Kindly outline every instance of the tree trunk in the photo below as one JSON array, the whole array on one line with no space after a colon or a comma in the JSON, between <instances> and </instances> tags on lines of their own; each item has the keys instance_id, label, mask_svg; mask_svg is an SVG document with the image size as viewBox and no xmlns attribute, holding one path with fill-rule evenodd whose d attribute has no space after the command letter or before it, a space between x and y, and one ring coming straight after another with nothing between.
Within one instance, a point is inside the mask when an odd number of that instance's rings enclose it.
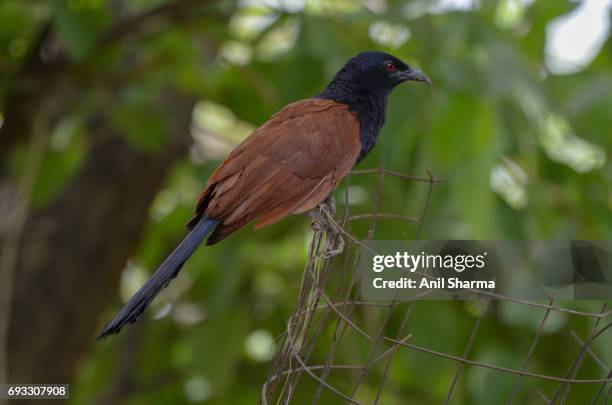
<instances>
[{"instance_id":1,"label":"tree trunk","mask_svg":"<svg viewBox=\"0 0 612 405\"><path fill-rule=\"evenodd\" d=\"M71 113L71 107L93 87L109 90L121 88L116 72L89 70L88 65L95 64L95 58L110 48L127 43L138 53L137 43L178 24L184 25L205 15L211 20L227 21L235 2L222 9L217 9L215 0L170 0L136 15L121 17L102 37L88 60L75 63L68 59L59 45L51 23L42 26L20 71L8 79L4 101L4 121L0 126L0 294L0 383L70 383L80 359L92 343L99 324L99 316L112 298L116 296L120 273L137 246L147 222L150 205L175 162L184 155L190 140L191 114L197 97L171 89L162 90L158 96L166 124L166 143L157 154L142 151L125 141L123 134L102 114L92 117L88 127L89 139L94 140L78 173L52 204L37 212L28 210L27 187L16 183L7 172L7 158L14 147L34 137L36 119L44 117L47 132L58 119ZM210 57L217 53L216 44L207 42ZM10 215L16 212L22 215L15 222ZM41 147L44 154L46 137ZM129 75L120 79L130 80Z\"/></svg>"},{"instance_id":2,"label":"tree trunk","mask_svg":"<svg viewBox=\"0 0 612 405\"><path fill-rule=\"evenodd\" d=\"M147 220L150 205L172 166L184 153L189 141L191 114L195 101L193 97L170 91L163 95L168 124L167 145L157 154L153 155L136 149L124 141L117 129L111 127L106 118L98 116L90 126L91 138L107 140L92 146L78 175L51 206L27 219L21 241L15 275L8 341L9 381L17 383L65 383L71 380L80 356L93 341L100 314L116 291L120 273L135 250Z\"/></svg>"}]
</instances>

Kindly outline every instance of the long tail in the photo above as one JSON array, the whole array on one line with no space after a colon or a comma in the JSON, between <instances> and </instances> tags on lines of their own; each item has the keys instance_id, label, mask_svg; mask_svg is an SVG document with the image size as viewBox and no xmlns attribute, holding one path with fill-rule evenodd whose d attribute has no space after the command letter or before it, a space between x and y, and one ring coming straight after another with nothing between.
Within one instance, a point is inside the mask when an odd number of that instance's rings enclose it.
<instances>
[{"instance_id":1,"label":"long tail","mask_svg":"<svg viewBox=\"0 0 612 405\"><path fill-rule=\"evenodd\" d=\"M191 256L208 234L212 232L220 221L204 216L166 259L157 270L138 291L104 328L98 337L101 340L120 331L123 326L129 323L134 323L160 291L169 284L172 279L176 277L185 261Z\"/></svg>"}]
</instances>

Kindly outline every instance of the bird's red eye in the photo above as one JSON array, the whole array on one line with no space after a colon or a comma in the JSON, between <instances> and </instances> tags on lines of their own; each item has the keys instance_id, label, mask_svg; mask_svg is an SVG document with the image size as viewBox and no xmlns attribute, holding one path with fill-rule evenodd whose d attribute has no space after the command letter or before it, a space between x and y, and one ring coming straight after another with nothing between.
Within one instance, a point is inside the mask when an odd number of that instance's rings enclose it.
<instances>
[{"instance_id":1,"label":"bird's red eye","mask_svg":"<svg viewBox=\"0 0 612 405\"><path fill-rule=\"evenodd\" d=\"M387 62L385 66L388 73L389 72L394 72L396 70L396 66L391 62Z\"/></svg>"}]
</instances>

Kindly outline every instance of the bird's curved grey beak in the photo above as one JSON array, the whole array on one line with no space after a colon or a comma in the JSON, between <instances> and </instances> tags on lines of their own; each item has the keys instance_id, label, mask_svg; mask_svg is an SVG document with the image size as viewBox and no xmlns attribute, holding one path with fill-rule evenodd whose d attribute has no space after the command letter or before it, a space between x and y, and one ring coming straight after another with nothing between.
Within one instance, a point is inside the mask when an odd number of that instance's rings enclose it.
<instances>
[{"instance_id":1,"label":"bird's curved grey beak","mask_svg":"<svg viewBox=\"0 0 612 405\"><path fill-rule=\"evenodd\" d=\"M410 68L400 72L399 76L402 81L418 81L423 82L429 85L432 85L430 78L426 75L420 70L416 68Z\"/></svg>"}]
</instances>

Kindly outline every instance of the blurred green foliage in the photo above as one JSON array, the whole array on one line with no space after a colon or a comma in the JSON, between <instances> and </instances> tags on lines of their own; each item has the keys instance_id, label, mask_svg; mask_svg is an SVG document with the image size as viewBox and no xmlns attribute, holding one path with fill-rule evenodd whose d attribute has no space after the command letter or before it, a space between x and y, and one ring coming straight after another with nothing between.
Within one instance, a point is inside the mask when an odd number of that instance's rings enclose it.
<instances>
[{"instance_id":1,"label":"blurred green foliage","mask_svg":"<svg viewBox=\"0 0 612 405\"><path fill-rule=\"evenodd\" d=\"M135 43L112 47L91 55L102 34L115 20L113 0L2 1L0 8L0 96L13 85L8 78L18 70L40 24L51 20L73 65L87 57L86 70L111 72L108 83L93 83L91 90L54 128L33 199L38 206L48 205L79 167L90 142L82 128L92 111L106 110L136 148L162 155L167 124L159 111L158 89L173 84L205 101L194 116L194 147L189 157L176 166L166 186L153 203L145 238L124 272L121 297L127 298L179 240L204 182L228 149L286 103L318 94L343 62L365 49L382 49L420 67L433 79L433 86L402 86L391 95L386 126L374 152L361 164L361 168L384 167L400 172L424 176L427 169L445 181L435 188L422 237L429 239L612 239L612 166L607 158L612 151L612 62L612 44L608 40L588 68L567 76L548 73L544 54L547 24L577 6L569 1L520 2L519 10L509 14L507 1L483 1L477 9L429 12L430 2L422 1L347 1L305 1L267 7L253 1L242 1L227 24L205 18L184 26L179 24ZM128 393L125 404L198 402L221 404L255 404L270 366L269 357L295 304L310 235L309 221L298 216L255 233L245 229L220 245L199 249L178 279L156 300L150 313L161 320L143 322L144 336L135 356L135 387ZM457 365L424 354L400 350L393 364L384 403L442 403ZM478 336L476 358L519 369L541 315L506 303L497 305ZM416 343L454 354L460 353L478 312L469 309L471 304L425 303L417 307L409 327ZM110 385L122 363L124 335L93 347L83 362L70 394L74 403L88 403ZM456 394L457 403L490 404L508 396L515 378L474 367L463 373ZM560 375L570 365L578 345L566 334L548 328L529 368ZM382 197L382 211L418 217L427 188L422 184L387 180ZM351 177L352 211L364 213L371 209L376 176ZM377 239L414 238L415 227L390 221L378 224ZM552 324L589 330L589 320L558 316ZM121 5L130 13L139 13L163 1L137 0ZM344 351L338 360L351 364L368 352L357 345ZM596 387L574 388L571 404L590 400ZM595 345L608 364L612 364L610 337ZM11 166L17 174L25 163L23 149L11 155ZM538 398L526 393L536 382L526 379L520 403L535 403ZM126 64L136 65L128 77L112 77ZM377 389L366 385L359 399L367 401ZM360 237L368 230L365 223L352 229ZM583 367L587 374L597 369L590 359ZM111 102L110 93L119 94L119 103ZM579 304L592 311L597 305ZM321 360L325 348L313 356Z\"/></svg>"}]
</instances>

